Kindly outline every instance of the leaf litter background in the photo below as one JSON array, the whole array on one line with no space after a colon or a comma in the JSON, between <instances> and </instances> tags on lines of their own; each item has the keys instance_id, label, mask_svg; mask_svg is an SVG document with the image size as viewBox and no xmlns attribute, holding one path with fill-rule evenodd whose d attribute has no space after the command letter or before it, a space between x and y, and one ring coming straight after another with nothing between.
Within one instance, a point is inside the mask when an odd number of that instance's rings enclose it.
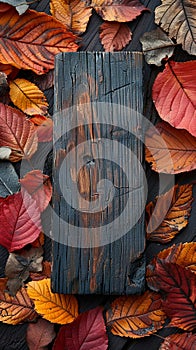
<instances>
[{"instance_id":1,"label":"leaf litter background","mask_svg":"<svg viewBox=\"0 0 196 350\"><path fill-rule=\"evenodd\" d=\"M84 15L84 2L76 0L71 2L72 22L67 14L67 1L43 0L31 4L29 8L54 15L60 21L67 21L58 25L60 36L64 35L70 48L75 51L77 47L74 35L81 35L80 50L122 50L141 50L141 41L147 62L155 64L159 67L145 65L145 115L154 123L160 122L158 127L169 146L175 166L173 171L164 162L161 170L165 173L165 187L163 191L163 201L167 201L170 190L167 185L167 176L171 171L175 173L176 183L171 204L166 217L156 231L148 232L146 253L147 263L146 291L140 296L123 297L87 296L70 297L51 293L50 287L50 277L51 243L46 234L49 230L47 207L51 197L51 154L44 169L44 179L38 170L27 169L19 184L13 166L19 171L18 161L23 157L36 159L36 148L44 148L44 142L50 141L52 133L53 77L52 71L40 76L53 66L53 53L59 51L58 47L48 53L48 63L40 64L32 56L30 60L13 60L2 51L0 68L6 75L1 75L1 122L15 120L15 136L23 143L18 147L11 136L6 139L2 129L0 156L11 161L0 162L1 179L0 192L0 205L2 224L1 238L0 291L0 349L93 349L137 350L148 346L152 349L192 349L196 346L195 281L196 258L195 239L195 222L196 208L195 199L196 162L195 151L196 147L195 134L196 123L193 115L195 108L195 81L192 74L195 68L194 56L195 52L194 29L192 20L196 15L195 6L192 0L186 0L183 8L181 0L152 1L137 1L123 0L120 6L118 1L86 1L87 8ZM17 241L17 229L20 234L22 229L14 224L13 212L17 212L19 217L25 218L26 226L31 229L30 219L18 199L20 192L10 196L10 190L14 193L20 190L20 186L31 203L32 208L39 206L37 216L39 230L34 230L29 242L24 232L22 243ZM149 192L146 210L147 223L155 205L158 191L158 176L155 162L150 152L146 148L146 170ZM36 125L43 125L37 136L21 139L17 134L20 130L16 114L21 116L20 125L31 136L31 130L36 129ZM18 21L20 13L26 26L28 1L17 1L13 4L18 7L15 17ZM155 147L162 160L163 154L155 137L149 129L146 140L150 147ZM34 13L32 20L43 21L43 14ZM167 28L165 17L166 9L172 24ZM136 6L134 13L126 10L131 4ZM31 118L27 129L25 113ZM17 106L22 112L3 105ZM9 75L9 88L5 76ZM158 28L154 25L154 9L155 17ZM32 69L23 72L19 68ZM37 54L41 48L36 44ZM5 1L4 10L9 2ZM48 32L52 28L49 22ZM190 23L187 27L187 17ZM166 57L171 57L168 63ZM16 92L19 97L15 100Z\"/></svg>"}]
</instances>

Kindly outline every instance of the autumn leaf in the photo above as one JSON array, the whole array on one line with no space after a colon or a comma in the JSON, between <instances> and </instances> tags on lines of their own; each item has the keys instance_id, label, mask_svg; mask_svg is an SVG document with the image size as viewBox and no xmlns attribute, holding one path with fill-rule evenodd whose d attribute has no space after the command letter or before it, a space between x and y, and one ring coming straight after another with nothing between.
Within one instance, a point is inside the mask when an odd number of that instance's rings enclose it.
<instances>
[{"instance_id":1,"label":"autumn leaf","mask_svg":"<svg viewBox=\"0 0 196 350\"><path fill-rule=\"evenodd\" d=\"M174 51L175 45L173 41L159 28L156 28L156 29L149 32L144 33L142 37L141 36L140 41L142 44L143 52L145 56L145 58L148 64L154 64L158 66L161 66L162 62L162 60L167 59L172 56Z\"/></svg>"},{"instance_id":2,"label":"autumn leaf","mask_svg":"<svg viewBox=\"0 0 196 350\"><path fill-rule=\"evenodd\" d=\"M29 115L33 115L38 114L43 115L47 114L48 104L47 100L43 92L34 84L25 79L14 79L16 80L10 82L9 84L10 90L9 94L12 101L15 106L16 106L25 113Z\"/></svg>"},{"instance_id":3,"label":"autumn leaf","mask_svg":"<svg viewBox=\"0 0 196 350\"><path fill-rule=\"evenodd\" d=\"M146 278L148 286L153 290L158 291L159 289L157 286L156 280L157 280L156 270L155 268L157 260L162 261L165 263L174 263L182 266L189 269L193 272L196 273L196 243L194 242L189 242L191 243L186 243L182 244L182 243L172 245L172 246L159 252L154 258L147 266L146 274Z\"/></svg>"},{"instance_id":4,"label":"autumn leaf","mask_svg":"<svg viewBox=\"0 0 196 350\"><path fill-rule=\"evenodd\" d=\"M160 350L193 350L195 347L196 349L196 334L192 334L190 331L189 333L185 332L186 333L178 333L167 336L161 345L159 349Z\"/></svg>"},{"instance_id":5,"label":"autumn leaf","mask_svg":"<svg viewBox=\"0 0 196 350\"><path fill-rule=\"evenodd\" d=\"M43 13L39 13L32 10L28 10L20 16L19 15L14 8L12 8L0 17L0 44L1 48L0 57L0 62L6 64L10 64L18 68L26 69L30 69L39 74L44 74L49 70L54 68L54 61L55 55L61 52L77 51L78 45L75 43L76 37L64 27L65 26L53 18L53 17ZM1 9L2 4L0 4Z\"/></svg>"},{"instance_id":6,"label":"autumn leaf","mask_svg":"<svg viewBox=\"0 0 196 350\"><path fill-rule=\"evenodd\" d=\"M30 118L28 119L37 126L38 126L42 124L49 119L48 118L48 117L40 115L35 115Z\"/></svg>"},{"instance_id":7,"label":"autumn leaf","mask_svg":"<svg viewBox=\"0 0 196 350\"><path fill-rule=\"evenodd\" d=\"M177 185L172 188L164 194L156 198L154 202L150 202L146 207L146 214L147 218L146 222L147 230L147 240L157 241L161 243L168 243L180 231L188 225L188 219L190 215L191 208L191 204L193 200L192 190L193 186L191 183L186 185ZM167 214L163 217L162 213L166 213ZM157 202L158 198L160 200Z\"/></svg>"},{"instance_id":8,"label":"autumn leaf","mask_svg":"<svg viewBox=\"0 0 196 350\"><path fill-rule=\"evenodd\" d=\"M44 350L46 346L48 346L52 341L55 337L56 334L54 330L54 325L47 321L43 319L37 319L39 320L35 323L29 323L27 330L27 335L26 337L29 350Z\"/></svg>"},{"instance_id":9,"label":"autumn leaf","mask_svg":"<svg viewBox=\"0 0 196 350\"><path fill-rule=\"evenodd\" d=\"M64 324L72 322L78 315L78 306L76 298L72 295L66 295L62 294L52 293L50 286L50 279L44 279L42 280L29 282L27 291L29 296L34 302L35 306L35 310L45 319L49 320L51 322L60 324Z\"/></svg>"},{"instance_id":10,"label":"autumn leaf","mask_svg":"<svg viewBox=\"0 0 196 350\"><path fill-rule=\"evenodd\" d=\"M106 314L107 324L111 329L112 333L123 337L140 338L151 334L155 332L159 329L163 327L166 316L162 308L160 295L157 293L147 291L141 295L137 296L125 296L118 298L112 303L111 308Z\"/></svg>"},{"instance_id":11,"label":"autumn leaf","mask_svg":"<svg viewBox=\"0 0 196 350\"><path fill-rule=\"evenodd\" d=\"M22 157L29 159L36 152L37 148L38 141L34 126L26 117L23 113L16 109L6 105L0 103L0 146L8 147L13 150L9 159L14 162L20 161Z\"/></svg>"},{"instance_id":12,"label":"autumn leaf","mask_svg":"<svg viewBox=\"0 0 196 350\"><path fill-rule=\"evenodd\" d=\"M6 3L8 4L16 7L16 9L20 15L22 14L28 9L30 1L24 0L1 0L1 2Z\"/></svg>"},{"instance_id":13,"label":"autumn leaf","mask_svg":"<svg viewBox=\"0 0 196 350\"><path fill-rule=\"evenodd\" d=\"M31 250L24 250L21 252L17 254L18 253L10 253L10 254L6 263L5 272L5 274L8 278L7 286L11 295L15 295L18 290L23 286L23 282L27 280L29 276L29 272L41 272L42 270L43 251L42 247L36 248L33 247L29 249Z\"/></svg>"},{"instance_id":14,"label":"autumn leaf","mask_svg":"<svg viewBox=\"0 0 196 350\"><path fill-rule=\"evenodd\" d=\"M12 152L12 150L10 148L6 147L0 147L0 160L9 160L10 156Z\"/></svg>"},{"instance_id":15,"label":"autumn leaf","mask_svg":"<svg viewBox=\"0 0 196 350\"><path fill-rule=\"evenodd\" d=\"M16 172L13 166L10 162L4 161L2 162L0 162L0 197L6 197L9 195L19 191L20 187L20 185L18 181L18 177Z\"/></svg>"},{"instance_id":16,"label":"autumn leaf","mask_svg":"<svg viewBox=\"0 0 196 350\"><path fill-rule=\"evenodd\" d=\"M50 10L53 16L58 20L64 24L68 29L74 33L79 34L85 33L87 25L92 14L92 8L85 6L85 2L84 1L76 0L51 0L50 3Z\"/></svg>"},{"instance_id":17,"label":"autumn leaf","mask_svg":"<svg viewBox=\"0 0 196 350\"><path fill-rule=\"evenodd\" d=\"M90 6L94 7L97 12L104 20L109 21L128 22L133 20L140 15L143 11L148 10L148 9L143 6L140 2L139 0L94 0L86 1L86 4Z\"/></svg>"},{"instance_id":18,"label":"autumn leaf","mask_svg":"<svg viewBox=\"0 0 196 350\"><path fill-rule=\"evenodd\" d=\"M22 248L26 245L34 241L38 237L42 227L41 228L40 212L37 207L35 200L29 195L27 191L21 190L20 192L16 193L5 198L0 198L0 208L1 226L0 235L1 245L8 249L9 252L13 252L14 250L18 250Z\"/></svg>"},{"instance_id":19,"label":"autumn leaf","mask_svg":"<svg viewBox=\"0 0 196 350\"><path fill-rule=\"evenodd\" d=\"M168 32L170 38L174 38L178 44L182 44L183 49L187 51L190 54L196 54L196 33L195 29L196 13L196 5L194 0L162 0L162 5L158 6L155 10L155 23L161 26L164 31Z\"/></svg>"},{"instance_id":20,"label":"autumn leaf","mask_svg":"<svg viewBox=\"0 0 196 350\"><path fill-rule=\"evenodd\" d=\"M7 76L12 75L14 76L15 74L16 76L19 70L15 67L9 64L4 64L0 63L0 72L2 72L6 74Z\"/></svg>"},{"instance_id":21,"label":"autumn leaf","mask_svg":"<svg viewBox=\"0 0 196 350\"><path fill-rule=\"evenodd\" d=\"M93 309L83 313L77 317L75 321L71 323L61 327L54 344L53 350L67 350L65 349L74 350L79 350L81 349L90 350L94 349L99 350L108 350L108 340L106 332L106 329L103 317L103 312L102 307L97 307Z\"/></svg>"},{"instance_id":22,"label":"autumn leaf","mask_svg":"<svg viewBox=\"0 0 196 350\"><path fill-rule=\"evenodd\" d=\"M31 243L32 246L36 248L40 247L44 245L45 237L44 233L41 231L40 234L36 240Z\"/></svg>"},{"instance_id":23,"label":"autumn leaf","mask_svg":"<svg viewBox=\"0 0 196 350\"><path fill-rule=\"evenodd\" d=\"M33 72L32 82L39 87L40 90L44 91L54 86L54 69L52 69L42 76L38 75L34 73Z\"/></svg>"},{"instance_id":24,"label":"autumn leaf","mask_svg":"<svg viewBox=\"0 0 196 350\"><path fill-rule=\"evenodd\" d=\"M32 301L30 300L28 296L25 288L22 288L14 297L9 295L8 293L3 291L0 288L0 321L4 323L9 324L15 325L26 321L34 321L37 316L37 315L34 309Z\"/></svg>"},{"instance_id":25,"label":"autumn leaf","mask_svg":"<svg viewBox=\"0 0 196 350\"><path fill-rule=\"evenodd\" d=\"M196 302L196 274L185 268L177 264L170 263L166 263L161 260L157 260L155 267L155 272L157 276L156 281L157 289L167 294L166 295L163 302L163 306L164 310L167 315L171 320L169 325L174 327L178 327L184 330L189 331L193 330L196 326L196 308L195 310Z\"/></svg>"},{"instance_id":26,"label":"autumn leaf","mask_svg":"<svg viewBox=\"0 0 196 350\"><path fill-rule=\"evenodd\" d=\"M28 191L28 192L31 196L36 202L41 212L45 210L49 203L51 199L52 195L52 187L49 176L48 176L44 174L39 170L32 170L32 171L26 174L23 179L20 179L21 186Z\"/></svg>"},{"instance_id":27,"label":"autumn leaf","mask_svg":"<svg viewBox=\"0 0 196 350\"><path fill-rule=\"evenodd\" d=\"M5 73L0 71L0 94L1 96L6 94L9 88L7 81L7 77Z\"/></svg>"},{"instance_id":28,"label":"autumn leaf","mask_svg":"<svg viewBox=\"0 0 196 350\"><path fill-rule=\"evenodd\" d=\"M152 169L158 172L173 174L194 170L196 167L196 139L185 130L179 130L172 127L168 124L164 122L161 122L156 125L157 132L154 131L154 127L149 129L146 133L145 143L146 147L146 161L152 164Z\"/></svg>"},{"instance_id":29,"label":"autumn leaf","mask_svg":"<svg viewBox=\"0 0 196 350\"><path fill-rule=\"evenodd\" d=\"M176 128L185 129L189 132L194 136L196 136L196 96L195 92L196 88L196 78L193 73L196 69L196 61L180 62L169 61L166 66L163 72L158 74L153 86L152 91L152 97L156 108L161 118L169 123Z\"/></svg>"},{"instance_id":30,"label":"autumn leaf","mask_svg":"<svg viewBox=\"0 0 196 350\"><path fill-rule=\"evenodd\" d=\"M30 277L33 281L37 281L42 280L48 278L50 278L51 274L51 263L48 261L44 261L42 265L43 265L43 268L41 273L30 273Z\"/></svg>"},{"instance_id":31,"label":"autumn leaf","mask_svg":"<svg viewBox=\"0 0 196 350\"><path fill-rule=\"evenodd\" d=\"M37 132L38 140L40 142L51 142L53 139L53 120L50 118L46 118L48 119L42 122L44 123L42 123L36 128Z\"/></svg>"},{"instance_id":32,"label":"autumn leaf","mask_svg":"<svg viewBox=\"0 0 196 350\"><path fill-rule=\"evenodd\" d=\"M101 30L100 35L101 42L104 47L105 51L111 51L109 52L115 51L119 51L121 50L130 42L131 38L131 32L127 24L126 23L112 22L105 22L101 25L100 30Z\"/></svg>"}]
</instances>

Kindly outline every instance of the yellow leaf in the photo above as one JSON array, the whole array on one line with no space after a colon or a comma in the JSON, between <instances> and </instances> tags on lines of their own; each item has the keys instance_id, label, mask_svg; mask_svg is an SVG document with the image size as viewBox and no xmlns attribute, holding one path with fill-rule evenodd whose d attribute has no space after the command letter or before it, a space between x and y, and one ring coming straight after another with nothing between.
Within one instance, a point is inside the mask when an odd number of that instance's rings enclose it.
<instances>
[{"instance_id":1,"label":"yellow leaf","mask_svg":"<svg viewBox=\"0 0 196 350\"><path fill-rule=\"evenodd\" d=\"M88 7L85 6L85 2L78 0L51 0L50 3L50 8L51 12L54 17L65 25L68 29L77 34L81 34L85 32L90 17L92 13L92 8Z\"/></svg>"},{"instance_id":2,"label":"yellow leaf","mask_svg":"<svg viewBox=\"0 0 196 350\"><path fill-rule=\"evenodd\" d=\"M50 286L50 279L46 279L38 281L33 281L28 284L28 288L27 290L29 297L33 300L35 305L35 309L43 318L55 323L62 324L66 324L71 322L75 320L78 315L78 306L76 298L72 295L67 295L55 293L52 293Z\"/></svg>"},{"instance_id":3,"label":"yellow leaf","mask_svg":"<svg viewBox=\"0 0 196 350\"><path fill-rule=\"evenodd\" d=\"M16 106L20 109L25 113L29 115L33 115L37 114L44 115L47 113L48 103L46 98L43 92L34 84L24 79L14 79L16 80L10 82L9 87L10 85L10 97L15 106Z\"/></svg>"}]
</instances>

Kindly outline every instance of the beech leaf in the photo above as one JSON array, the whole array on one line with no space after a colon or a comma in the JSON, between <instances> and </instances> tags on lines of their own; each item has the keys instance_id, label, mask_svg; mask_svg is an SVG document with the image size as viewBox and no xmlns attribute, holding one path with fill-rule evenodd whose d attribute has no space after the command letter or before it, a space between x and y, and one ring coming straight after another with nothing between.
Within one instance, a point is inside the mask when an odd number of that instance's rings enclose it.
<instances>
[{"instance_id":1,"label":"beech leaf","mask_svg":"<svg viewBox=\"0 0 196 350\"><path fill-rule=\"evenodd\" d=\"M182 44L183 49L187 51L190 54L196 54L196 29L195 25L196 17L196 4L194 0L162 0L162 5L158 6L155 10L155 23L161 26L162 29L168 32L170 38L174 38L178 44Z\"/></svg>"},{"instance_id":2,"label":"beech leaf","mask_svg":"<svg viewBox=\"0 0 196 350\"><path fill-rule=\"evenodd\" d=\"M196 349L196 334L192 334L190 331L189 333L185 332L186 333L178 333L167 336L161 345L159 349L160 350L193 350L195 347Z\"/></svg>"},{"instance_id":3,"label":"beech leaf","mask_svg":"<svg viewBox=\"0 0 196 350\"><path fill-rule=\"evenodd\" d=\"M130 41L131 39L131 32L127 24L126 23L112 22L104 22L100 27L101 33L100 31L100 36L101 42L104 47L105 51L111 52L115 51L119 51L123 49Z\"/></svg>"},{"instance_id":4,"label":"beech leaf","mask_svg":"<svg viewBox=\"0 0 196 350\"><path fill-rule=\"evenodd\" d=\"M9 83L10 90L9 94L13 104L23 111L25 113L29 115L33 115L38 114L43 115L47 114L48 104L47 100L43 92L34 84L25 79L15 79Z\"/></svg>"},{"instance_id":5,"label":"beech leaf","mask_svg":"<svg viewBox=\"0 0 196 350\"><path fill-rule=\"evenodd\" d=\"M94 349L99 350L108 350L108 338L106 333L106 329L103 317L103 311L102 307L97 307L84 313L83 313L77 317L75 321L71 323L61 327L54 344L53 350L67 350L65 349L74 350L79 350L81 349L90 350Z\"/></svg>"},{"instance_id":6,"label":"beech leaf","mask_svg":"<svg viewBox=\"0 0 196 350\"><path fill-rule=\"evenodd\" d=\"M196 78L193 73L196 69L196 61L180 62L169 61L166 66L163 72L159 73L154 83L152 90L152 97L156 108L161 118L176 128L185 129L189 132L194 136L196 136L196 96L195 92L196 88Z\"/></svg>"},{"instance_id":7,"label":"beech leaf","mask_svg":"<svg viewBox=\"0 0 196 350\"><path fill-rule=\"evenodd\" d=\"M190 215L191 208L191 204L193 200L192 190L193 186L191 183L186 185L177 185L172 188L166 193L156 198L154 202L150 202L146 207L147 223L146 221L147 229L147 239L154 241L157 241L161 243L168 243L180 231L188 225L188 219ZM167 212L166 216L162 218L162 212ZM159 224L161 216L163 221ZM159 198L159 203L157 206L157 200ZM168 205L169 203L169 208L167 211ZM156 212L153 211L155 207ZM166 209L163 208L166 206Z\"/></svg>"},{"instance_id":8,"label":"beech leaf","mask_svg":"<svg viewBox=\"0 0 196 350\"><path fill-rule=\"evenodd\" d=\"M76 38L73 34L66 29L65 26L52 17L44 13L40 13L32 10L28 10L20 17L13 6L10 10L5 12L3 16L0 17L0 47L1 45L0 60L1 63L10 64L18 68L26 69L30 69L39 74L44 74L49 70L54 68L54 59L56 54L63 52L77 51L78 46L75 42ZM0 10L2 4L0 4Z\"/></svg>"},{"instance_id":9,"label":"beech leaf","mask_svg":"<svg viewBox=\"0 0 196 350\"><path fill-rule=\"evenodd\" d=\"M174 128L165 122L161 122L156 125L157 132L154 131L154 127L149 129L146 133L145 143L146 147L146 161L151 163L152 169L158 172L173 174L175 174L196 169L196 138L191 135L185 130L179 130ZM168 151L170 156L168 156Z\"/></svg>"},{"instance_id":10,"label":"beech leaf","mask_svg":"<svg viewBox=\"0 0 196 350\"><path fill-rule=\"evenodd\" d=\"M111 330L114 335L118 335L124 337L138 338L146 336L156 332L158 329L162 328L166 318L166 316L162 308L161 298L159 294L147 290L144 294L137 296L125 296L118 298L112 303L111 308L106 314L107 324L111 329Z\"/></svg>"},{"instance_id":11,"label":"beech leaf","mask_svg":"<svg viewBox=\"0 0 196 350\"><path fill-rule=\"evenodd\" d=\"M39 142L51 142L53 138L53 120L51 118L47 118L47 120L43 121L43 123L37 127L37 134Z\"/></svg>"},{"instance_id":12,"label":"beech leaf","mask_svg":"<svg viewBox=\"0 0 196 350\"><path fill-rule=\"evenodd\" d=\"M158 66L161 66L163 60L172 56L174 51L175 46L173 41L159 28L156 29L145 33L144 33L142 37L141 36L140 41L142 44L143 52L145 56L145 58L148 64L154 64Z\"/></svg>"},{"instance_id":13,"label":"beech leaf","mask_svg":"<svg viewBox=\"0 0 196 350\"><path fill-rule=\"evenodd\" d=\"M46 346L48 346L52 341L56 335L55 331L54 330L54 325L47 321L43 319L37 319L39 320L35 323L29 323L27 330L27 337L26 337L29 350L44 350Z\"/></svg>"},{"instance_id":14,"label":"beech leaf","mask_svg":"<svg viewBox=\"0 0 196 350\"><path fill-rule=\"evenodd\" d=\"M10 253L10 254L7 261L5 269L5 274L8 278L7 286L11 295L15 295L16 293L27 279L28 279L30 270L32 272L41 272L42 270L43 251L42 247L36 248L33 247L29 250L24 250L21 252L17 254L18 253Z\"/></svg>"},{"instance_id":15,"label":"beech leaf","mask_svg":"<svg viewBox=\"0 0 196 350\"><path fill-rule=\"evenodd\" d=\"M78 315L78 304L76 298L72 295L67 295L55 293L52 293L50 285L50 279L44 279L42 280L29 282L27 291L29 296L34 302L35 306L35 310L45 319L49 320L51 322L60 324L64 324L68 323L73 322Z\"/></svg>"},{"instance_id":16,"label":"beech leaf","mask_svg":"<svg viewBox=\"0 0 196 350\"><path fill-rule=\"evenodd\" d=\"M19 191L20 187L20 185L18 181L18 177L13 166L10 162L6 161L1 162L0 160L0 197L6 197L9 195Z\"/></svg>"},{"instance_id":17,"label":"beech leaf","mask_svg":"<svg viewBox=\"0 0 196 350\"><path fill-rule=\"evenodd\" d=\"M39 235L42 228L41 225L40 212L37 207L35 200L29 195L27 191L22 190L15 194L11 195L6 198L0 198L0 210L1 224L0 237L1 245L8 249L9 252L13 252L14 250L18 250L22 248L26 245L34 241Z\"/></svg>"}]
</instances>

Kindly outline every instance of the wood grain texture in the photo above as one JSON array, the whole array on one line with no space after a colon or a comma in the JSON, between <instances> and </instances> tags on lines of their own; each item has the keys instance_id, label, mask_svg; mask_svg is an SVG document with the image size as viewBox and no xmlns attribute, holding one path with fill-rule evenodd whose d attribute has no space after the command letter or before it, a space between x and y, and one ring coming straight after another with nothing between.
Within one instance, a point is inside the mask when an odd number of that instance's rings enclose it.
<instances>
[{"instance_id":1,"label":"wood grain texture","mask_svg":"<svg viewBox=\"0 0 196 350\"><path fill-rule=\"evenodd\" d=\"M70 53L57 56L56 65L55 95L54 134L59 128L62 133L68 123L68 118L71 118L71 125L82 124L70 131L55 144L54 157L54 209L58 216L54 218L52 230L56 241L60 239L62 244L55 243L53 253L53 265L52 284L54 292L86 294L94 293L103 294L130 294L140 292L144 288L145 272L145 260L142 256L145 245L144 220L143 215L132 229L131 219L132 213L141 211L144 187L141 191L142 175L140 164L143 160L143 147L139 138L141 126L131 110L142 113L143 104L142 77L143 62L141 53L97 53L81 52L76 54ZM62 172L62 164L59 158L59 153L64 154L64 161L71 150L77 149L71 157L71 162ZM80 194L77 199L73 194L71 181L77 187ZM135 132L136 136L124 128L115 125L126 125L128 117L130 124L127 129ZM60 222L59 217L73 226L65 227ZM121 105L129 107L130 116L127 116ZM135 154L139 162L135 163L128 148ZM96 211L92 211L92 202L97 200ZM115 226L114 222L118 222L120 232L115 233ZM76 240L72 240L76 226L77 233ZM126 206L128 207L126 217L123 213ZM122 145L126 146L127 151L123 153ZM69 195L71 199L71 205L67 205ZM128 169L122 168L129 163ZM109 236L105 244L105 235ZM89 242L85 247L83 242ZM66 192L61 190L65 186ZM116 240L112 239L116 233ZM64 192L68 197L63 197Z\"/></svg>"}]
</instances>

